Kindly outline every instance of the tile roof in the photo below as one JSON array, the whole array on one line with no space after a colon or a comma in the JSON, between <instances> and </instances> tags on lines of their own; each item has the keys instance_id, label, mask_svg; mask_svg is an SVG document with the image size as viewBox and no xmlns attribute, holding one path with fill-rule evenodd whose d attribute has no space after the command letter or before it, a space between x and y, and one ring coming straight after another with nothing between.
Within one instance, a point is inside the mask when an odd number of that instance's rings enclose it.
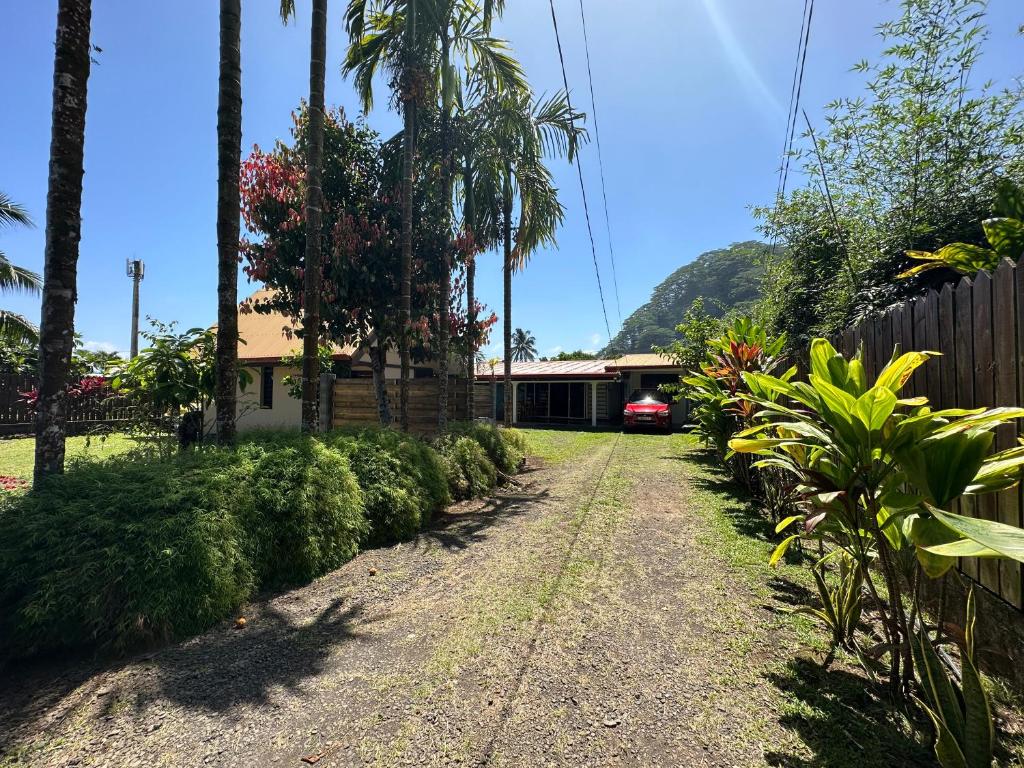
<instances>
[{"instance_id":1,"label":"tile roof","mask_svg":"<svg viewBox=\"0 0 1024 768\"><path fill-rule=\"evenodd\" d=\"M300 338L286 333L286 329L296 329L297 325L291 319L280 313L263 314L255 312L240 312L238 318L240 339L246 343L239 345L238 360L252 362L257 361L266 362L277 361L301 348L302 342ZM351 359L357 351L356 347L351 345L343 346L333 345L334 359ZM258 301L271 295L271 291L265 288L255 292L246 301Z\"/></svg>"}]
</instances>

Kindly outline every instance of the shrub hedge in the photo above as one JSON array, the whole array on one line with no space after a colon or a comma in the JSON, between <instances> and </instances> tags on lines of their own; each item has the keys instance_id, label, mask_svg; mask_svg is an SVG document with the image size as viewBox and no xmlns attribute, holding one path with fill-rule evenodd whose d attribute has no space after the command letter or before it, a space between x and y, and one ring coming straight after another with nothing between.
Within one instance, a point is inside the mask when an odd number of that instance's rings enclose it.
<instances>
[{"instance_id":1,"label":"shrub hedge","mask_svg":"<svg viewBox=\"0 0 1024 768\"><path fill-rule=\"evenodd\" d=\"M0 661L64 649L98 649L117 652L194 635L227 616L259 589L303 584L340 566L364 547L409 538L453 499L485 494L494 487L499 472L514 471L525 448L521 434L488 426L459 424L432 445L392 430L337 431L312 438L284 432L251 433L234 449L205 447L168 458L135 454L77 462L37 490L24 494L0 494Z\"/></svg>"}]
</instances>

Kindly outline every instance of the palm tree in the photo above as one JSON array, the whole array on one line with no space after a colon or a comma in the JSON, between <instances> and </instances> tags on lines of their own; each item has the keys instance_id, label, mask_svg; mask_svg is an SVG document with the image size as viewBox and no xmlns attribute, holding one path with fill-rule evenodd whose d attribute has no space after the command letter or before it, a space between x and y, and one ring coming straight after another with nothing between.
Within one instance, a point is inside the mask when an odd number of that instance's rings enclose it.
<instances>
[{"instance_id":1,"label":"palm tree","mask_svg":"<svg viewBox=\"0 0 1024 768\"><path fill-rule=\"evenodd\" d=\"M38 294L41 288L41 281L38 275L31 271L15 265L9 261L5 253L0 250L0 290L24 291ZM12 311L0 309L0 339L10 343L38 343L38 329L25 317ZM14 203L4 194L0 192L0 227L17 225L32 226L32 222L26 211L20 206Z\"/></svg>"},{"instance_id":2,"label":"palm tree","mask_svg":"<svg viewBox=\"0 0 1024 768\"><path fill-rule=\"evenodd\" d=\"M221 445L233 442L236 432L236 404L238 337L238 306L237 285L240 199L239 182L242 107L240 46L241 26L241 0L220 0L220 55L217 136L218 156L217 246L218 252L218 318L216 348L216 378L215 395L217 436Z\"/></svg>"},{"instance_id":3,"label":"palm tree","mask_svg":"<svg viewBox=\"0 0 1024 768\"><path fill-rule=\"evenodd\" d=\"M531 362L535 360L537 355L536 344L536 339L531 333L520 328L516 328L512 336L512 359L517 362Z\"/></svg>"},{"instance_id":4,"label":"palm tree","mask_svg":"<svg viewBox=\"0 0 1024 768\"><path fill-rule=\"evenodd\" d=\"M346 20L351 42L343 69L353 75L367 113L373 106L372 80L379 69L389 71L397 102L403 107L403 181L402 272L400 314L403 329L410 328L412 253L412 195L416 141L416 117L418 106L426 104L431 90L438 94L441 130L441 195L444 203L444 225L450 242L453 176L451 114L462 79L452 54L464 62L463 70L474 69L497 90L526 88L520 65L507 53L507 44L490 36L491 17L503 9L505 0L487 0L481 9L473 0L350 0ZM441 248L442 288L438 353L440 386L438 416L439 428L444 429L447 416L451 250L449 241ZM399 403L401 427L408 429L409 344L407 330L400 335L402 366Z\"/></svg>"},{"instance_id":5,"label":"palm tree","mask_svg":"<svg viewBox=\"0 0 1024 768\"><path fill-rule=\"evenodd\" d=\"M66 385L74 338L74 313L77 290L77 267L81 229L81 208L87 87L91 63L91 0L58 0L50 155L45 232L44 269L40 331L40 351L36 427L34 482L37 486L46 475L63 473L66 430Z\"/></svg>"},{"instance_id":6,"label":"palm tree","mask_svg":"<svg viewBox=\"0 0 1024 768\"><path fill-rule=\"evenodd\" d=\"M564 216L551 175L544 162L545 155L567 156L570 162L574 159L579 143L587 138L585 129L579 124L586 116L571 109L565 93L534 101L529 93L507 93L496 97L486 96L479 113L481 149L477 161L474 197L481 216L484 230L502 243L504 293L503 328L505 359L504 372L505 424L512 422L512 389L511 374L512 352L512 274L524 267L530 256L541 246L554 243L555 234ZM512 221L516 199L519 203L519 216L515 228Z\"/></svg>"},{"instance_id":7,"label":"palm tree","mask_svg":"<svg viewBox=\"0 0 1024 768\"><path fill-rule=\"evenodd\" d=\"M302 430L306 433L316 432L319 427L319 379L320 371L318 351L320 334L320 313L322 198L321 180L324 126L324 108L327 8L327 0L312 0L311 44L310 49L310 90L308 112L305 209L306 239L305 250L303 305L303 371L302 394ZM295 0L280 0L280 16L285 23L295 15Z\"/></svg>"},{"instance_id":8,"label":"palm tree","mask_svg":"<svg viewBox=\"0 0 1024 768\"><path fill-rule=\"evenodd\" d=\"M493 357L486 361L491 370L491 385L492 419L496 421L497 412L496 379L495 370L497 365L502 362L500 358Z\"/></svg>"}]
</instances>

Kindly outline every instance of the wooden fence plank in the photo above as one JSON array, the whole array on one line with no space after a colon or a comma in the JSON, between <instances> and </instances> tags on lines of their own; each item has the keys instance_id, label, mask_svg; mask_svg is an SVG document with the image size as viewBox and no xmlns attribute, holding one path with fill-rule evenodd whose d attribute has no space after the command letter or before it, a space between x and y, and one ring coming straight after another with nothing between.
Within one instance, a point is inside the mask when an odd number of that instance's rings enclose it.
<instances>
[{"instance_id":1,"label":"wooden fence plank","mask_svg":"<svg viewBox=\"0 0 1024 768\"><path fill-rule=\"evenodd\" d=\"M980 406L990 405L995 397L993 335L992 320L992 281L987 272L981 272L974 278L973 293L974 385L974 401ZM981 559L980 564L980 579L983 586L999 594L999 562L994 559ZM994 521L998 515L995 497L991 494L985 494L978 497L976 517Z\"/></svg>"},{"instance_id":2,"label":"wooden fence plank","mask_svg":"<svg viewBox=\"0 0 1024 768\"><path fill-rule=\"evenodd\" d=\"M932 290L923 299L924 310L923 337L915 337L916 349L920 351L938 351L940 346L939 333L939 313L938 308L939 298L937 293ZM923 374L919 375L919 379L924 378L924 385L922 394L926 395L932 403L942 404L941 383L941 367L938 361L933 359L923 366ZM922 369L914 374L918 375Z\"/></svg>"},{"instance_id":3,"label":"wooden fence plank","mask_svg":"<svg viewBox=\"0 0 1024 768\"><path fill-rule=\"evenodd\" d=\"M916 303L908 302L902 306L901 317L902 325L901 340L904 352L915 349L916 338L915 331L915 315ZM916 396L921 388L921 376L915 373L908 381L905 390L908 395Z\"/></svg>"},{"instance_id":4,"label":"wooden fence plank","mask_svg":"<svg viewBox=\"0 0 1024 768\"><path fill-rule=\"evenodd\" d=\"M1015 271L1012 262L1003 260L993 277L993 298L992 319L993 327L994 397L992 404L996 406L1013 406L1017 404L1018 388L1016 358L1016 345L1017 305L1015 291ZM1020 564L1014 561L1000 559L1000 595L1008 602L1018 608L1022 607ZM1019 488L1015 488L996 495L997 513L995 518L1004 523L1016 526L1019 522L1020 498ZM1020 425L1017 421L996 428L995 449L1001 450L1015 446Z\"/></svg>"},{"instance_id":5,"label":"wooden fence plank","mask_svg":"<svg viewBox=\"0 0 1024 768\"><path fill-rule=\"evenodd\" d=\"M972 408L974 404L974 367L972 291L973 283L969 278L963 278L955 289L955 349L957 406L963 408ZM969 577L979 580L979 568L977 558L964 558L961 562L961 568ZM976 516L976 506L974 497L962 497L959 501L959 513L968 516Z\"/></svg>"}]
</instances>

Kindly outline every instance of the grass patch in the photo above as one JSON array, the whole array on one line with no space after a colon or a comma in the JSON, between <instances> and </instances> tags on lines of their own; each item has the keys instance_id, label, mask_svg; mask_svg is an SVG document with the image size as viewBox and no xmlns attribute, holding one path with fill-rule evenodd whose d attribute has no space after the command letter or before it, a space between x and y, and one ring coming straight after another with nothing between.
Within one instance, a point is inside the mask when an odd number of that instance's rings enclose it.
<instances>
[{"instance_id":1,"label":"grass patch","mask_svg":"<svg viewBox=\"0 0 1024 768\"><path fill-rule=\"evenodd\" d=\"M548 463L556 464L582 455L610 439L609 432L563 430L553 429L519 429L518 432L524 437L528 453L541 459Z\"/></svg>"},{"instance_id":2,"label":"grass patch","mask_svg":"<svg viewBox=\"0 0 1024 768\"><path fill-rule=\"evenodd\" d=\"M105 459L125 453L139 447L141 443L134 438L121 434L112 434L105 436L76 436L68 438L66 444L66 455L68 460L91 459ZM35 443L35 437L0 439L0 475L12 476L31 481L33 470Z\"/></svg>"},{"instance_id":3,"label":"grass patch","mask_svg":"<svg viewBox=\"0 0 1024 768\"><path fill-rule=\"evenodd\" d=\"M841 652L828 669L818 663L829 646L825 631L805 617L791 613L793 606L817 603L812 577L796 553L773 570L766 565L777 540L773 524L764 518L736 484L687 436L676 437L673 449L687 465L688 480L693 493L691 507L703 521L699 542L723 557L730 566L729 572L718 575L724 590L737 580L775 613L775 620L723 622L732 658L723 657L717 682L724 691L763 685L765 679L778 691L769 708L750 713L742 736L771 746L764 752L768 764L796 768L819 766L870 768L886 766L934 766L930 745L922 743L908 722L887 704L884 691L871 684L852 657ZM777 725L783 726L786 737L780 740Z\"/></svg>"}]
</instances>

